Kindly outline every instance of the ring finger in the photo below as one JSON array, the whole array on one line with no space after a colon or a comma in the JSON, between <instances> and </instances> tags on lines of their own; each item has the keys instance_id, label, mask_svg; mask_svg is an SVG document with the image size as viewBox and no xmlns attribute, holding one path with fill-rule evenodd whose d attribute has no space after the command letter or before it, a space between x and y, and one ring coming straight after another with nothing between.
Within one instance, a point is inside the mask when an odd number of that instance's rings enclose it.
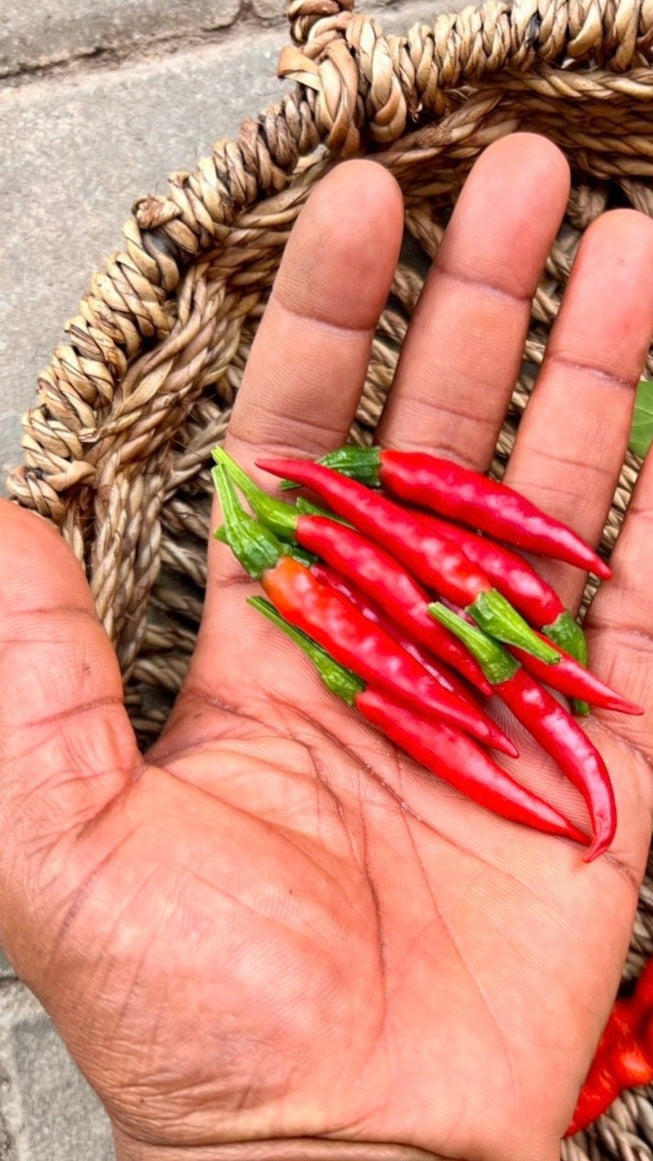
<instances>
[{"instance_id":1,"label":"ring finger","mask_svg":"<svg viewBox=\"0 0 653 1161\"><path fill-rule=\"evenodd\" d=\"M540 375L522 421L504 481L566 523L592 544L598 543L613 496L629 438L635 390L653 330L653 221L635 211L619 210L604 215L588 228L581 242L560 313L551 335ZM538 566L572 610L578 607L586 578L580 571L553 561L544 561Z\"/></svg>"}]
</instances>

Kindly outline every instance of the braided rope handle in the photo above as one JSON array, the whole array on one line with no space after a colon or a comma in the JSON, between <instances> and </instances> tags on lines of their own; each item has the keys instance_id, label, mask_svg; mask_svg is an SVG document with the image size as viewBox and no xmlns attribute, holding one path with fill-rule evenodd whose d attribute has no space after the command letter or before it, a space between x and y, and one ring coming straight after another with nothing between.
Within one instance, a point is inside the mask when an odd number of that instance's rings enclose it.
<instances>
[{"instance_id":1,"label":"braided rope handle","mask_svg":"<svg viewBox=\"0 0 653 1161\"><path fill-rule=\"evenodd\" d=\"M172 174L166 195L140 198L124 228L124 247L97 276L68 327L69 343L58 348L49 367L39 379L39 405L28 414L23 443L26 463L11 474L7 485L13 497L63 526L66 518L66 490L87 484L96 488L105 420L110 415L112 434L137 404L130 392L128 369L137 354L168 337L174 321L170 303L185 269L208 251L217 248L238 214L259 198L285 188L299 161L322 144L340 157L360 152L365 139L386 147L397 141L409 124L426 111L437 117L447 110L448 91L501 74L532 73L571 60L588 62L617 74L649 61L653 32L653 6L646 0L489 0L481 7L440 15L432 27L417 24L404 37L385 37L374 19L353 13L353 0L289 0L288 11L294 43L282 51L278 74L297 85L279 104L244 122L236 141L221 139L193 172ZM72 534L68 537L81 557L84 547ZM586 72L575 79L579 86L592 84Z\"/></svg>"}]
</instances>

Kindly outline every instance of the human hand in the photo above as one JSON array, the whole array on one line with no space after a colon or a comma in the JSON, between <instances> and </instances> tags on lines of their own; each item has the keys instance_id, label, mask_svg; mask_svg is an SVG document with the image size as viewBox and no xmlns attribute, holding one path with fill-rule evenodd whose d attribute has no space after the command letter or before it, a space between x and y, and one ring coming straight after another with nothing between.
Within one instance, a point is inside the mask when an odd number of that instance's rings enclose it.
<instances>
[{"instance_id":1,"label":"human hand","mask_svg":"<svg viewBox=\"0 0 653 1161\"><path fill-rule=\"evenodd\" d=\"M614 580L599 592L587 622L593 669L647 711L642 719L595 712L585 725L611 768L620 816L611 852L587 866L577 846L498 820L429 777L325 693L307 662L245 603L251 585L222 545L212 540L205 615L192 667L167 727L151 753L140 757L125 710L117 663L98 621L80 568L50 525L4 502L0 507L3 599L0 609L0 938L19 972L42 1000L112 1118L121 1161L405 1160L434 1155L471 1161L553 1161L618 984L651 834L653 724L652 461L645 467L613 560ZM569 173L561 154L543 139L520 134L488 148L465 186L409 332L378 436L386 445L437 450L486 470L520 364L535 286L566 205ZM272 482L252 468L262 453L322 454L345 440L363 383L375 323L387 296L400 245L403 207L393 179L373 162L344 164L320 184L293 233L234 410L226 447L267 488ZM653 223L635 212L618 210L592 224L584 239L506 480L592 541L598 541L626 446L634 392L653 328ZM539 751L520 734L520 778L581 822L584 808ZM576 608L585 578L566 566L547 562L547 576Z\"/></svg>"}]
</instances>

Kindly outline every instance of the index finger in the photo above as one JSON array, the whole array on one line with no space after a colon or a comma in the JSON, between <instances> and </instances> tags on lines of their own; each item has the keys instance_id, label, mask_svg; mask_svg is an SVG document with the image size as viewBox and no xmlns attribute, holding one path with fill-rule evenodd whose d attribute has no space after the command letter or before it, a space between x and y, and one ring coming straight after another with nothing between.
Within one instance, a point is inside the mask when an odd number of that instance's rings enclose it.
<instances>
[{"instance_id":1,"label":"index finger","mask_svg":"<svg viewBox=\"0 0 653 1161\"><path fill-rule=\"evenodd\" d=\"M403 233L403 204L399 187L391 176L376 163L356 160L339 166L319 183L293 229L265 313L255 339L229 427L226 447L248 471L256 457L265 453L321 455L345 441L354 416L365 379L375 329L392 284Z\"/></svg>"},{"instance_id":2,"label":"index finger","mask_svg":"<svg viewBox=\"0 0 653 1161\"><path fill-rule=\"evenodd\" d=\"M341 164L318 184L292 230L269 302L255 338L224 445L250 476L270 490L270 478L255 468L255 459L266 454L322 455L345 441L360 399L376 325L392 285L403 234L403 201L396 181L375 162L357 161ZM234 593L232 582L242 576L242 569L225 545L209 540L209 581L200 633L187 684L215 690L223 678L229 682L242 657L244 639L253 640L260 658L262 633L269 635L269 626L253 628L259 618L245 605L242 584ZM220 523L216 502L211 527Z\"/></svg>"}]
</instances>

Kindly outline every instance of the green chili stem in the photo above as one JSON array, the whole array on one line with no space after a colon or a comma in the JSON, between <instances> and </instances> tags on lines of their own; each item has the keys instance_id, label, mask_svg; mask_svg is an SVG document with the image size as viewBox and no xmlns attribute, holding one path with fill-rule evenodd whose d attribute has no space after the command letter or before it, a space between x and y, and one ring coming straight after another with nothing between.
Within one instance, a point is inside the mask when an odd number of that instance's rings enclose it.
<instances>
[{"instance_id":1,"label":"green chili stem","mask_svg":"<svg viewBox=\"0 0 653 1161\"><path fill-rule=\"evenodd\" d=\"M588 659L587 642L582 628L573 617L569 611L565 610L550 624L544 627L543 632L557 645L572 656L582 665L586 667ZM573 709L577 715L586 716L590 713L589 703L575 698L572 703Z\"/></svg>"},{"instance_id":2,"label":"green chili stem","mask_svg":"<svg viewBox=\"0 0 653 1161\"><path fill-rule=\"evenodd\" d=\"M499 640L518 647L549 664L556 664L560 659L559 653L540 639L504 597L495 589L490 589L483 592L467 607L467 611L484 631Z\"/></svg>"},{"instance_id":3,"label":"green chili stem","mask_svg":"<svg viewBox=\"0 0 653 1161\"><path fill-rule=\"evenodd\" d=\"M284 554L292 557L309 568L318 561L318 557L311 553L304 550L294 543L293 545L282 545ZM224 524L214 532L214 538L219 541L227 545L229 544Z\"/></svg>"},{"instance_id":4,"label":"green chili stem","mask_svg":"<svg viewBox=\"0 0 653 1161\"><path fill-rule=\"evenodd\" d=\"M269 496L255 484L238 464L221 448L215 448L212 453L214 460L225 468L232 480L245 497L250 506L262 523L280 539L284 541L292 541L295 536L298 514L293 506Z\"/></svg>"},{"instance_id":5,"label":"green chili stem","mask_svg":"<svg viewBox=\"0 0 653 1161\"><path fill-rule=\"evenodd\" d=\"M250 597L247 602L264 615L298 645L313 663L328 690L351 706L355 704L356 695L365 690L365 685L350 671L335 661L325 650L299 629L289 624L279 613L269 601L259 597Z\"/></svg>"},{"instance_id":6,"label":"green chili stem","mask_svg":"<svg viewBox=\"0 0 653 1161\"><path fill-rule=\"evenodd\" d=\"M212 471L212 479L220 500L225 524L218 531L218 538L225 541L244 568L255 579L259 579L267 569L273 568L283 554L283 547L274 535L261 524L250 516L239 504L230 478L223 463L219 463Z\"/></svg>"},{"instance_id":7,"label":"green chili stem","mask_svg":"<svg viewBox=\"0 0 653 1161\"><path fill-rule=\"evenodd\" d=\"M346 446L325 455L317 462L341 473L354 478L360 482L373 487L380 487L381 449L378 447L368 447Z\"/></svg>"},{"instance_id":8,"label":"green chili stem","mask_svg":"<svg viewBox=\"0 0 653 1161\"><path fill-rule=\"evenodd\" d=\"M555 621L543 628L543 632L557 645L576 659L583 666L587 665L588 656L586 639L582 627L578 624L569 611L565 610L557 617Z\"/></svg>"},{"instance_id":9,"label":"green chili stem","mask_svg":"<svg viewBox=\"0 0 653 1161\"><path fill-rule=\"evenodd\" d=\"M428 612L462 641L479 664L486 678L494 685L508 681L520 667L518 662L505 651L500 644L474 625L470 624L440 602L436 602L428 605Z\"/></svg>"}]
</instances>

